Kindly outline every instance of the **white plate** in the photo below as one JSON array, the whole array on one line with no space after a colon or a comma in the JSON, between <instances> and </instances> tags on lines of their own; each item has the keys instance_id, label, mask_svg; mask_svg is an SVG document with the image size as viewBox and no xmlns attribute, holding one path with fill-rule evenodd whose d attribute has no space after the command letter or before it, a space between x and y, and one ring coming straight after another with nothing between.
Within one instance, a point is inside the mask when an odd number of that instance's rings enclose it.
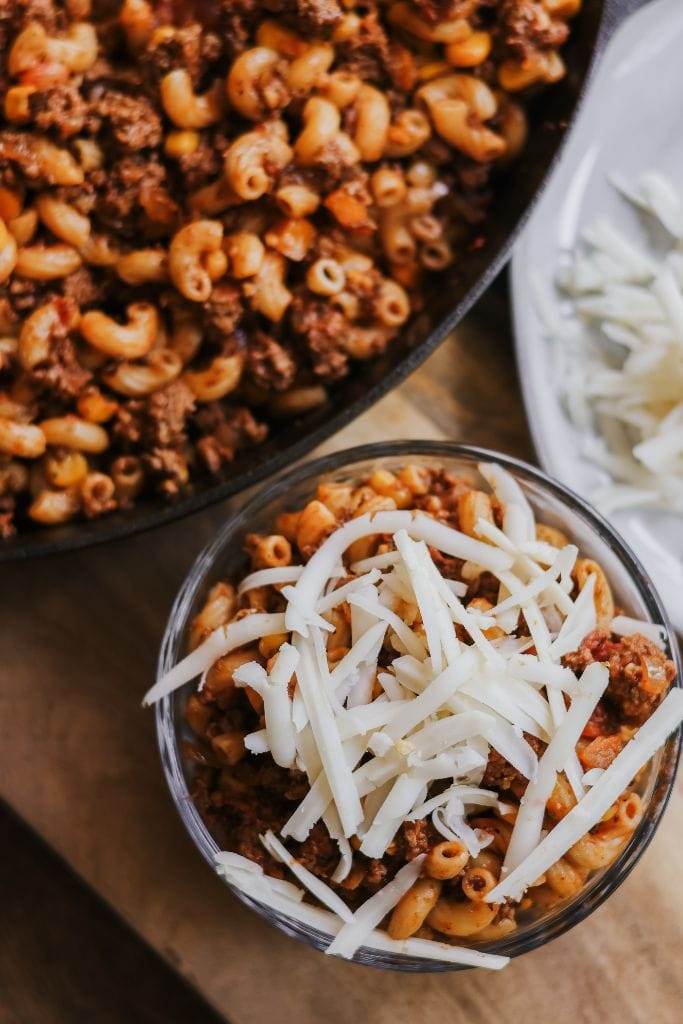
<instances>
[{"instance_id":1,"label":"white plate","mask_svg":"<svg viewBox=\"0 0 683 1024\"><path fill-rule=\"evenodd\" d=\"M634 14L620 29L608 47L559 166L516 247L512 262L513 318L520 375L532 434L540 462L547 471L587 499L607 478L580 454L579 435L562 408L553 380L550 353L534 303L532 288L533 274L550 295L555 294L553 283L563 252L572 249L582 228L602 214L637 237L642 228L637 215L609 184L608 175L618 171L621 178L630 182L646 169L661 169L683 188L683 135L680 109L683 104L683 1L658 0ZM610 520L636 552L655 583L677 630L683 633L683 519L679 515L645 509L630 509L612 513Z\"/></svg>"}]
</instances>

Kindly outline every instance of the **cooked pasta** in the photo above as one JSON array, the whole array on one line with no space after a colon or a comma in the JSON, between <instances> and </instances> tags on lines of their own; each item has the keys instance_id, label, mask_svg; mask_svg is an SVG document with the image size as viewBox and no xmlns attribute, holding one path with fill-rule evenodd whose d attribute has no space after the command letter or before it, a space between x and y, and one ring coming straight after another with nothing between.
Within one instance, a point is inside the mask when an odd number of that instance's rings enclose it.
<instances>
[{"instance_id":1,"label":"cooked pasta","mask_svg":"<svg viewBox=\"0 0 683 1024\"><path fill-rule=\"evenodd\" d=\"M348 957L383 933L362 931L375 902L390 939L402 942L415 937L476 944L504 937L559 903L578 897L594 872L610 866L629 845L645 813L642 767L683 718L683 693L667 693L677 671L647 622L639 633L620 634L606 572L556 529L535 521L534 511L516 482L502 467L485 463L462 477L435 466L408 465L395 472L378 466L364 479L322 480L302 508L281 513L268 531L244 536L247 565L231 582L216 583L190 627L190 654L156 683L145 700L158 700L201 673L200 687L186 699L185 717L196 738L184 750L192 765L192 794L203 820L227 852L217 856L218 869L236 886L250 892L244 872L264 871L256 898L266 903L274 899L284 863L308 891L303 896L339 915L328 952ZM296 918L293 903L277 908ZM603 621L609 592L612 619ZM443 945L429 954L444 959Z\"/></svg>"},{"instance_id":2,"label":"cooked pasta","mask_svg":"<svg viewBox=\"0 0 683 1024\"><path fill-rule=\"evenodd\" d=\"M472 0L435 4L429 1L286 0L275 7L253 3L168 4L155 0L124 0L118 4L6 1L1 36L6 59L0 90L0 299L2 395L30 394L21 417L2 426L0 471L14 459L32 460L59 443L41 436L41 423L76 415L107 434L107 442L88 452L90 470L116 482L100 513L154 492L173 498L205 474L223 474L240 451L262 441L280 417L301 415L333 398L334 384L361 361L379 357L423 303L425 278L456 263L479 228L497 171L518 154L526 139L525 90L556 81L565 73L560 53L581 0ZM0 538L39 521L93 514L81 495L36 498L21 488L4 497L0 512ZM114 467L135 459L135 486L118 485Z\"/></svg>"}]
</instances>

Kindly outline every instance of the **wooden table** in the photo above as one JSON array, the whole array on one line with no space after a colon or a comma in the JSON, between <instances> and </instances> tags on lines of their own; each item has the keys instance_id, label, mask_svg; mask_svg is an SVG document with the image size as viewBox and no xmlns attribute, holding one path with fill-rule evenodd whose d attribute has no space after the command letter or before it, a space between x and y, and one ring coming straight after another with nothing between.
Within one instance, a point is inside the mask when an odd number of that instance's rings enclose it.
<instances>
[{"instance_id":1,"label":"wooden table","mask_svg":"<svg viewBox=\"0 0 683 1024\"><path fill-rule=\"evenodd\" d=\"M3 568L0 594L3 656L0 683L0 795L233 1024L340 1024L413 1022L447 1024L682 1024L683 979L678 962L683 937L679 839L683 825L681 783L651 849L620 891L587 921L546 948L515 961L505 972L410 976L373 971L327 958L277 933L240 905L200 858L177 819L161 775L150 712L140 709L140 698L151 682L157 649L171 600L192 559L227 512L223 506L150 534L89 551ZM494 293L419 372L326 446L328 450L378 438L450 438L498 448L523 457L532 457L510 349L504 297Z\"/></svg>"}]
</instances>

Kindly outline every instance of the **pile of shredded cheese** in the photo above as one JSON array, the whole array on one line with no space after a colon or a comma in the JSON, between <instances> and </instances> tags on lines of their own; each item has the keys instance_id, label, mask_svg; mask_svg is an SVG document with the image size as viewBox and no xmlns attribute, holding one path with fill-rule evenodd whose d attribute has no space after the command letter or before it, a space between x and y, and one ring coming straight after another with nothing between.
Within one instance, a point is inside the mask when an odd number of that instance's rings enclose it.
<instances>
[{"instance_id":1,"label":"pile of shredded cheese","mask_svg":"<svg viewBox=\"0 0 683 1024\"><path fill-rule=\"evenodd\" d=\"M334 882L343 882L352 866L351 836L359 837L363 854L381 859L404 821L428 817L445 839L459 839L474 857L491 838L467 822L475 808L496 807L505 814L497 793L480 787L490 750L495 750L529 780L513 830L500 882L486 898L493 903L520 899L529 885L593 826L683 718L683 692L674 689L606 770L583 773L574 748L608 682L608 667L594 663L579 677L560 662L596 625L593 576L573 600L572 570L578 551L572 544L559 549L536 539L535 515L515 479L495 463L478 467L503 507L503 529L481 519L474 539L418 511L383 511L354 518L332 533L304 566L261 570L244 579L239 589L278 583L287 606L282 614L253 613L218 630L155 684L144 700L150 704L206 672L219 657L264 635L288 634L268 672L255 661L239 667L234 676L237 685L254 687L264 700L265 728L246 737L246 747L254 754L269 753L278 765L305 771L311 787L278 836L270 832L260 837L266 850L289 869L297 884L267 877L258 865L234 853L220 853L216 867L229 882L251 898L331 936L328 953L350 958L362 946L416 957L498 969L507 958L426 939L395 940L376 928L419 877L423 857L415 859L353 913L332 888L297 862L285 846L288 837L302 842L320 819L340 848ZM441 575L429 548L466 561L462 573L469 578L486 571L499 579L499 603L487 612L467 610L463 603L466 587ZM332 668L325 653L330 611L345 601L351 608L352 647ZM542 830L546 803L560 771L564 771L579 802L546 836ZM353 541L379 534L394 538L392 550L345 567L344 557ZM615 633L642 631L663 645L662 627L621 616L610 624ZM524 737L525 732L548 744L540 760ZM387 666L377 664L381 650L394 652ZM437 780L446 787L437 796L430 795L430 785ZM321 906L302 902L306 890ZM292 674L297 680L292 699L288 689ZM376 678L384 692L373 697Z\"/></svg>"},{"instance_id":2,"label":"pile of shredded cheese","mask_svg":"<svg viewBox=\"0 0 683 1024\"><path fill-rule=\"evenodd\" d=\"M581 433L583 455L608 473L610 482L591 496L603 513L634 505L650 505L681 512L683 508L683 197L661 173L647 172L630 188L617 179L613 183L623 196L645 214L651 242L646 248L616 228L607 218L600 218L585 231L558 277L558 287L568 301L559 306L535 283L537 306L547 339L553 344L555 380L568 414Z\"/></svg>"}]
</instances>

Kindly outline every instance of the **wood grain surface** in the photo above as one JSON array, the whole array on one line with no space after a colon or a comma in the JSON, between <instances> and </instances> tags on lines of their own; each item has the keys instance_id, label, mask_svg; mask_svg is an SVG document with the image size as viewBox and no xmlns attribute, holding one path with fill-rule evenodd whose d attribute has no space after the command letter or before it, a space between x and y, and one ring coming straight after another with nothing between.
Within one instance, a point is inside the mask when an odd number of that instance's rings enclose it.
<instances>
[{"instance_id":1,"label":"wood grain surface","mask_svg":"<svg viewBox=\"0 0 683 1024\"><path fill-rule=\"evenodd\" d=\"M190 563L227 511L224 505L155 532L98 549L2 569L0 604L3 650L0 690L0 794L108 901L233 1024L339 1024L417 1022L424 1024L682 1024L683 980L678 959L683 935L679 837L683 826L681 782L653 845L620 891L583 924L545 948L518 959L500 974L477 972L416 976L374 971L327 958L274 931L236 901L195 850L175 814L161 775L150 712L140 709L140 698L152 679L158 646L171 600ZM413 377L325 447L329 449L381 438L450 438L493 447L524 457L531 456L511 353L503 301L497 293Z\"/></svg>"},{"instance_id":2,"label":"wood grain surface","mask_svg":"<svg viewBox=\"0 0 683 1024\"><path fill-rule=\"evenodd\" d=\"M4 1024L146 1024L220 1024L221 1018L81 881L32 831L4 806L0 804L0 848L3 854L0 887L0 1020Z\"/></svg>"}]
</instances>

